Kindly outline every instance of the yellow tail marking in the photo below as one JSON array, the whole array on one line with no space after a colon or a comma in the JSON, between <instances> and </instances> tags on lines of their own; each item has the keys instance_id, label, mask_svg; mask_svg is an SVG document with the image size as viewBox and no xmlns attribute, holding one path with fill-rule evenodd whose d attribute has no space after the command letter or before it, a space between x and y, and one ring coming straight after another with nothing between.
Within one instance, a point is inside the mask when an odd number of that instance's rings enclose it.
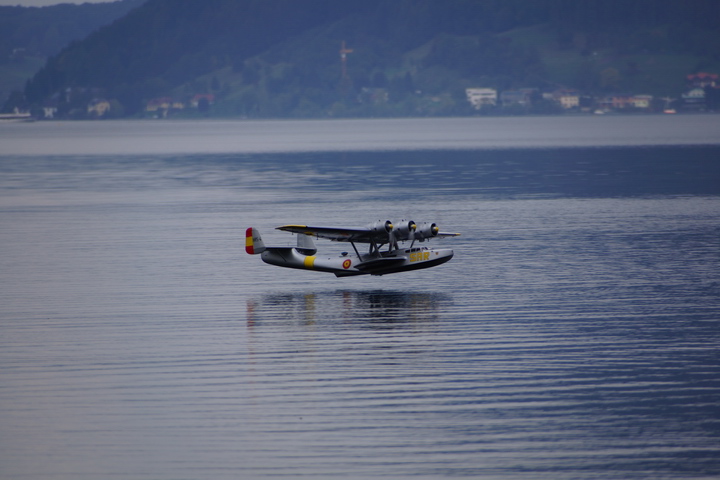
<instances>
[{"instance_id":1,"label":"yellow tail marking","mask_svg":"<svg viewBox=\"0 0 720 480\"><path fill-rule=\"evenodd\" d=\"M314 268L314 264L316 257L314 256L306 256L304 260L304 267L308 269L312 269Z\"/></svg>"}]
</instances>

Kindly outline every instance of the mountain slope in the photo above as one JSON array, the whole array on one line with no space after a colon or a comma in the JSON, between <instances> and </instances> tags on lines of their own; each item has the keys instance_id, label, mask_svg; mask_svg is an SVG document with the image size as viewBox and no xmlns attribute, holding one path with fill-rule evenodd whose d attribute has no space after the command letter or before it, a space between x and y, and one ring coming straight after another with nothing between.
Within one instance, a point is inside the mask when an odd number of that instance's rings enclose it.
<instances>
[{"instance_id":1,"label":"mountain slope","mask_svg":"<svg viewBox=\"0 0 720 480\"><path fill-rule=\"evenodd\" d=\"M131 10L142 4L146 0L124 0L108 3L92 4L88 3L80 5L64 4L40 8L14 7L0 6L0 101L4 101L12 91L22 90L27 80L39 70L49 56L56 54L72 41L82 40L91 32L125 15Z\"/></svg>"},{"instance_id":2,"label":"mountain slope","mask_svg":"<svg viewBox=\"0 0 720 480\"><path fill-rule=\"evenodd\" d=\"M46 57L56 54L71 41L83 39L91 32L125 15L131 10L141 5L146 0L124 0L105 3L86 3L81 5L63 4L40 8L34 7L12 7L0 6L0 61L5 61L15 49L22 48L27 55Z\"/></svg>"},{"instance_id":3,"label":"mountain slope","mask_svg":"<svg viewBox=\"0 0 720 480\"><path fill-rule=\"evenodd\" d=\"M207 0L151 0L121 20L92 34L82 42L71 45L49 61L30 83L25 92L29 101L34 103L65 86L99 87L107 89L134 110L139 109L141 99L162 94L172 87L230 62L235 58L242 58L259 53L275 44L318 24L335 19L349 11L360 10L373 2L342 2L342 6L334 0Z\"/></svg>"},{"instance_id":4,"label":"mountain slope","mask_svg":"<svg viewBox=\"0 0 720 480\"><path fill-rule=\"evenodd\" d=\"M150 98L161 96L189 98L198 93L213 93L217 102L213 111L227 115L280 116L440 114L468 113L463 90L470 85L501 88L564 86L599 91L636 85L641 77L635 75L649 54L666 62L665 54L695 59L672 70L674 75L691 64L696 68L717 66L720 47L719 23L708 20L720 16L720 3L713 0L696 0L689 5L677 0L534 0L372 0L340 2L333 0L151 0L125 17L62 50L39 71L25 89L28 102L37 105L66 88L94 89L120 102L128 114L139 113ZM350 50L342 63L338 53L343 41ZM659 92L667 88L664 78L654 88Z\"/></svg>"}]
</instances>

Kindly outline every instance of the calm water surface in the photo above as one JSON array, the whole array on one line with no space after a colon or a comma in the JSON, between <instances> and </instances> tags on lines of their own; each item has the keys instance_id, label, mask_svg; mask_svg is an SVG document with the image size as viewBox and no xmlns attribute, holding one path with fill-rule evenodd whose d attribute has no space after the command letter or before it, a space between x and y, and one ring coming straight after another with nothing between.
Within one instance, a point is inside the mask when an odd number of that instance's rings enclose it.
<instances>
[{"instance_id":1,"label":"calm water surface","mask_svg":"<svg viewBox=\"0 0 720 480\"><path fill-rule=\"evenodd\" d=\"M31 136L31 127L0 126L0 479L462 478L505 479L707 479L720 477L720 151L713 138L704 145L622 146L612 141L595 147L558 144L553 147L447 149L444 144L374 151L370 148L314 152L303 146L283 152L234 151L164 155L139 147L133 153L100 153L82 148L89 135L83 124L63 124L63 142L75 145L76 152L22 154L1 148L5 140ZM379 218L432 221L463 236L434 244L455 248L455 259L437 268L381 277L335 279L333 275L274 268L244 253L244 228L255 225L269 244L293 243L295 238L273 228L286 223L357 226ZM102 134L143 143L136 131L108 123ZM322 250L338 254L344 246L318 240ZM324 143L301 129L302 145ZM58 140L43 135L40 149L53 149Z\"/></svg>"}]
</instances>

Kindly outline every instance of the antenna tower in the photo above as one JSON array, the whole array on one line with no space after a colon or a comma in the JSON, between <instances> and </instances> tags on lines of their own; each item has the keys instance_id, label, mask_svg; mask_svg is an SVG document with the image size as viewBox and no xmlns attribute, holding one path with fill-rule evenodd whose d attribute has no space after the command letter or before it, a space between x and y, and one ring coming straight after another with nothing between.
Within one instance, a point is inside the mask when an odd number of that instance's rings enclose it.
<instances>
[{"instance_id":1,"label":"antenna tower","mask_svg":"<svg viewBox=\"0 0 720 480\"><path fill-rule=\"evenodd\" d=\"M347 54L352 53L353 49L346 48L346 44L343 39L342 44L340 51L341 62L342 72L342 79L344 80L348 78L347 71Z\"/></svg>"}]
</instances>

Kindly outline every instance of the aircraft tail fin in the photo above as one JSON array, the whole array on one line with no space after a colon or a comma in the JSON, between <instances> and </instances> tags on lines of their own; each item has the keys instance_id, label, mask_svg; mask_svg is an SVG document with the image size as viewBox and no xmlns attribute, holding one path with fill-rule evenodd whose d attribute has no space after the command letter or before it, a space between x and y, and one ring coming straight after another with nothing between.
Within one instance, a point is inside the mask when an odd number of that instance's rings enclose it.
<instances>
[{"instance_id":1,"label":"aircraft tail fin","mask_svg":"<svg viewBox=\"0 0 720 480\"><path fill-rule=\"evenodd\" d=\"M246 252L251 255L259 254L266 250L266 248L259 232L255 228L251 227L246 230Z\"/></svg>"}]
</instances>

